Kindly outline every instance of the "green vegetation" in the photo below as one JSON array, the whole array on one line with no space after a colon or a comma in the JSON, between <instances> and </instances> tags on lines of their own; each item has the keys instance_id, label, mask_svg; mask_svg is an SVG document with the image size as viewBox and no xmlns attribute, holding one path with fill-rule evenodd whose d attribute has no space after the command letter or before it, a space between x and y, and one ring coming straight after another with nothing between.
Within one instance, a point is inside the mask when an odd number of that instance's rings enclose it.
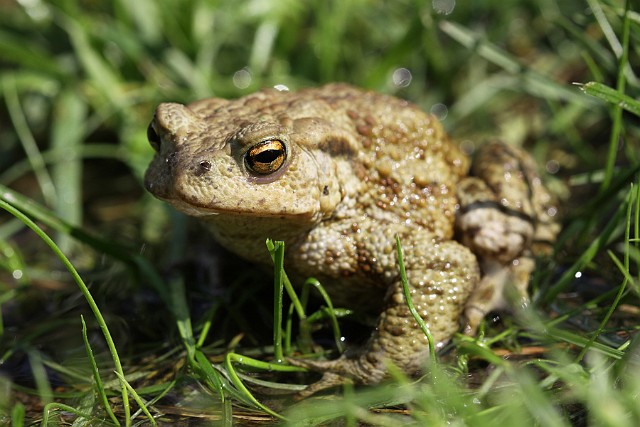
<instances>
[{"instance_id":1,"label":"green vegetation","mask_svg":"<svg viewBox=\"0 0 640 427\"><path fill-rule=\"evenodd\" d=\"M640 426L640 342L636 333L640 317L640 179L640 8L636 2L615 0L434 2L418 1L176 0L158 1L0 0L0 377L0 425L164 425L181 421L199 425L277 423L312 425L340 420L346 425L391 425ZM495 136L526 147L548 171L548 184L560 199L564 229L552 255L541 260L531 287L533 304L495 324L489 318L477 337L457 336L417 380L392 369L392 380L378 387L360 388L347 385L337 394L293 403L292 395L315 378L281 362L291 352L333 351L342 345L340 328L351 313L327 301L316 312L310 294L323 295L322 284L310 279L296 296L282 269L276 267L276 292L267 278L206 241L199 226L144 193L140 180L152 155L144 134L156 104L163 101L186 102L210 96L236 97L276 83L296 88L339 80L404 97L439 115L454 138L466 147ZM282 245L271 243L275 266L281 265Z\"/></svg>"}]
</instances>

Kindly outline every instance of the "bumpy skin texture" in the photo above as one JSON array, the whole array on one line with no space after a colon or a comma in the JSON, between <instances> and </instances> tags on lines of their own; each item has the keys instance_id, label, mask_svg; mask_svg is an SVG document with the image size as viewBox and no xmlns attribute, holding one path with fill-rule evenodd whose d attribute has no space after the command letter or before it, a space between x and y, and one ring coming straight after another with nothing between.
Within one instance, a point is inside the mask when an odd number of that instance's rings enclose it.
<instances>
[{"instance_id":1,"label":"bumpy skin texture","mask_svg":"<svg viewBox=\"0 0 640 427\"><path fill-rule=\"evenodd\" d=\"M552 242L557 232L551 199L535 172L535 166L525 153L500 143L489 144L478 153L470 174L468 157L449 141L439 121L406 101L340 84L293 92L264 90L237 100L207 99L186 106L170 103L159 105L148 136L157 153L147 172L144 183L149 191L182 211L207 222L217 240L239 255L264 265L270 262L264 243L266 238L286 241L285 269L295 278L314 276L324 284L336 305L377 312L378 324L363 349L330 362L293 362L326 373L321 381L308 387L307 394L343 381L346 376L360 383L378 383L385 375L385 364L390 361L409 374L417 372L427 357L427 341L407 309L399 278L394 239L396 235L401 239L413 302L430 329L437 344L442 345L464 324L466 333L474 333L484 314L504 304L503 289L508 282L514 284L523 300L527 300L526 286L534 266L531 249L536 241Z\"/></svg>"}]
</instances>

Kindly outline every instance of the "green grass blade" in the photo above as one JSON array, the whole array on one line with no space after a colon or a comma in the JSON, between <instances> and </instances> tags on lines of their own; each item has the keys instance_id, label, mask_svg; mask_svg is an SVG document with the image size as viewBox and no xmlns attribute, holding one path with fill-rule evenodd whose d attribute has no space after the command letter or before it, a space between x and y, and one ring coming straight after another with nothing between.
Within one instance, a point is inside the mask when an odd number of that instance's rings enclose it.
<instances>
[{"instance_id":1,"label":"green grass blade","mask_svg":"<svg viewBox=\"0 0 640 427\"><path fill-rule=\"evenodd\" d=\"M576 41L583 50L581 55L585 60L591 72L596 79L603 75L602 68L608 72L615 72L616 59L610 50L600 44L572 20L567 17L559 17L556 21L558 25L570 33L572 40Z\"/></svg>"},{"instance_id":2,"label":"green grass blade","mask_svg":"<svg viewBox=\"0 0 640 427\"><path fill-rule=\"evenodd\" d=\"M496 366L500 366L506 369L508 368L508 362L497 355L488 347L480 344L471 338L466 336L458 343L458 349L464 354L476 356Z\"/></svg>"},{"instance_id":3,"label":"green grass blade","mask_svg":"<svg viewBox=\"0 0 640 427\"><path fill-rule=\"evenodd\" d=\"M11 427L23 427L25 419L25 407L22 403L18 402L13 406L11 414Z\"/></svg>"},{"instance_id":4,"label":"green grass blade","mask_svg":"<svg viewBox=\"0 0 640 427\"><path fill-rule=\"evenodd\" d=\"M617 156L618 147L620 136L622 132L622 106L617 103L613 105L612 114L613 121L609 143L609 150L605 167L605 176L600 188L600 192L605 192L609 185L612 179ZM613 42L614 38L607 33L608 38L616 54L619 58L618 71L616 89L618 93L622 95L625 93L626 79L625 71L628 66L629 34L630 30L629 9L629 1L626 1L623 29L623 43L620 51L617 51ZM598 21L605 32L608 30L608 22L601 17L602 14L597 12L601 9L597 5L594 0L589 0Z\"/></svg>"},{"instance_id":5,"label":"green grass blade","mask_svg":"<svg viewBox=\"0 0 640 427\"><path fill-rule=\"evenodd\" d=\"M73 45L77 59L89 77L87 82L93 86L99 91L101 96L106 100L112 108L126 108L126 103L121 88L122 79L111 65L96 51L92 45L87 27L94 24L88 21L82 22L68 15L60 15L60 24L66 30Z\"/></svg>"},{"instance_id":6,"label":"green grass blade","mask_svg":"<svg viewBox=\"0 0 640 427\"><path fill-rule=\"evenodd\" d=\"M210 385L213 390L217 391L220 397L221 402L225 403L225 388L227 388L226 382L217 372L212 366L211 362L207 358L199 349L195 354L196 367L200 369L201 374L206 383Z\"/></svg>"},{"instance_id":7,"label":"green grass blade","mask_svg":"<svg viewBox=\"0 0 640 427\"><path fill-rule=\"evenodd\" d=\"M502 49L486 40L481 36L468 29L463 26L453 22L444 20L440 22L440 29L449 36L469 49L473 49L482 57L488 61L502 68L509 73L518 76L522 78L523 88L531 95L551 100L562 100L586 104L590 104L575 91L571 90L564 85L558 83L535 71L528 68L516 60Z\"/></svg>"},{"instance_id":8,"label":"green grass blade","mask_svg":"<svg viewBox=\"0 0 640 427\"><path fill-rule=\"evenodd\" d=\"M48 404L44 407L43 414L43 418L41 423L41 427L47 427L49 424L49 419L52 412L58 410L65 411L73 414L78 417L82 417L88 421L96 420L91 414L80 411L73 407L57 402L53 402Z\"/></svg>"},{"instance_id":9,"label":"green grass blade","mask_svg":"<svg viewBox=\"0 0 640 427\"><path fill-rule=\"evenodd\" d=\"M111 408L97 365L93 352L88 340L87 331L87 327L83 316L81 316L82 330L83 340L88 358L90 362L93 375L98 396L102 403L105 410L115 425L121 425Z\"/></svg>"},{"instance_id":10,"label":"green grass blade","mask_svg":"<svg viewBox=\"0 0 640 427\"><path fill-rule=\"evenodd\" d=\"M294 305L290 303L285 324L283 351L286 356L292 355L293 326L294 318ZM303 326L299 333L299 347L302 352L306 352L310 351L311 345L311 337L309 332L305 330L306 323L301 322L300 325Z\"/></svg>"},{"instance_id":11,"label":"green grass blade","mask_svg":"<svg viewBox=\"0 0 640 427\"><path fill-rule=\"evenodd\" d=\"M29 128L25 114L20 102L14 79L6 76L2 82L2 91L13 126L21 142L30 164L38 182L43 197L47 204L52 207L56 205L58 198L52 179L47 169L41 153L33 136Z\"/></svg>"},{"instance_id":12,"label":"green grass blade","mask_svg":"<svg viewBox=\"0 0 640 427\"><path fill-rule=\"evenodd\" d=\"M43 363L42 356L39 351L34 349L27 351L29 363L33 376L38 394L43 403L47 404L53 401L53 393L46 370Z\"/></svg>"},{"instance_id":13,"label":"green grass blade","mask_svg":"<svg viewBox=\"0 0 640 427\"><path fill-rule=\"evenodd\" d=\"M262 366L262 363L231 352L228 352L225 358L225 366L231 381L238 390L240 390L247 400L254 405L272 416L282 420L284 420L283 416L277 413L266 406L259 402L245 386L238 376L233 366L232 362L246 363L248 362L255 366ZM275 369L279 370L289 368L285 366L275 365L270 365Z\"/></svg>"},{"instance_id":14,"label":"green grass blade","mask_svg":"<svg viewBox=\"0 0 640 427\"><path fill-rule=\"evenodd\" d=\"M341 353L345 350L342 341L342 335L338 321L338 317L330 297L320 282L317 279L311 278L305 281L303 289L315 289L320 295L326 305L326 310L321 311L329 318L335 343L337 350ZM303 323L308 321L309 322L314 320L310 318L300 321ZM310 328L305 328L301 327L301 329L307 330Z\"/></svg>"},{"instance_id":15,"label":"green grass blade","mask_svg":"<svg viewBox=\"0 0 640 427\"><path fill-rule=\"evenodd\" d=\"M194 337L191 319L187 299L185 286L183 277L175 277L170 282L168 287L170 293L169 306L173 313L176 323L179 332L184 346L186 350L189 363L193 364L195 360L196 342Z\"/></svg>"},{"instance_id":16,"label":"green grass blade","mask_svg":"<svg viewBox=\"0 0 640 427\"><path fill-rule=\"evenodd\" d=\"M8 212L12 215L20 220L39 236L50 248L65 266L72 276L78 286L91 309L102 331L110 351L117 372L124 378L124 372L119 358L118 353L106 323L96 303L84 282L75 268L65 255L61 252L57 246L49 236L29 218L4 200L0 200L0 207ZM121 387L126 425L130 426L130 411L126 385L123 383Z\"/></svg>"},{"instance_id":17,"label":"green grass blade","mask_svg":"<svg viewBox=\"0 0 640 427\"><path fill-rule=\"evenodd\" d=\"M231 352L227 354L231 354L230 361L240 364L243 366L258 370L268 371L285 372L307 372L308 370L304 368L288 365L281 364L259 360L236 353Z\"/></svg>"},{"instance_id":18,"label":"green grass blade","mask_svg":"<svg viewBox=\"0 0 640 427\"><path fill-rule=\"evenodd\" d=\"M283 281L284 269L284 251L285 245L283 241L273 241L274 279L274 283L273 336L274 355L276 363L280 363L284 362L282 329L283 330L282 320L283 318L283 291L284 285Z\"/></svg>"},{"instance_id":19,"label":"green grass blade","mask_svg":"<svg viewBox=\"0 0 640 427\"><path fill-rule=\"evenodd\" d=\"M159 294L168 307L172 307L175 303L172 299L171 290L159 275L157 269L146 259L140 255L132 254L127 247L92 234L79 227L74 226L57 217L53 212L5 186L0 185L0 200L12 206L57 231L66 233L90 246L95 250L102 252L124 263L144 276Z\"/></svg>"},{"instance_id":20,"label":"green grass blade","mask_svg":"<svg viewBox=\"0 0 640 427\"><path fill-rule=\"evenodd\" d=\"M620 350L598 342L589 343L590 339L581 334L553 327L549 327L546 331L547 337L557 341L562 341L582 348L590 344L592 350L602 354L613 359L620 359L624 356L624 352ZM540 339L540 336L533 334L524 333L523 336L530 336L535 339Z\"/></svg>"},{"instance_id":21,"label":"green grass blade","mask_svg":"<svg viewBox=\"0 0 640 427\"><path fill-rule=\"evenodd\" d=\"M623 17L622 43L618 38L614 29L606 14L601 6L601 2L597 0L587 0L589 7L609 44L611 50L619 60L618 66L618 70L624 73L624 78L637 87L639 83L638 79L630 65L625 58L628 54L629 31L632 21L637 24L640 16L637 11L637 5L631 6L635 0L625 0L623 8L619 8L615 12Z\"/></svg>"},{"instance_id":22,"label":"green grass blade","mask_svg":"<svg viewBox=\"0 0 640 427\"><path fill-rule=\"evenodd\" d=\"M569 269L567 269L556 283L544 292L542 296L543 302L549 303L555 299L575 278L575 274L591 261L608 242L611 235L618 226L620 221L624 215L624 205L617 210L615 214L610 220L605 228L591 243L587 248L573 264Z\"/></svg>"},{"instance_id":23,"label":"green grass blade","mask_svg":"<svg viewBox=\"0 0 640 427\"><path fill-rule=\"evenodd\" d=\"M629 245L631 230L631 225L633 210L637 200L633 199L638 196L637 191L632 187L629 192L626 203L627 208L625 234L624 239L624 265L620 264L617 258L610 250L608 253L618 267L623 275L623 281L619 287L616 295L612 303L610 303L607 312L601 321L599 326L586 345L582 349L576 358L576 362L581 361L591 346L602 332L608 323L615 310L617 309L627 288L628 284L633 282L630 276L629 269L629 255L630 257Z\"/></svg>"},{"instance_id":24,"label":"green grass blade","mask_svg":"<svg viewBox=\"0 0 640 427\"><path fill-rule=\"evenodd\" d=\"M114 258L124 262L130 265L135 265L136 261L129 254L128 248L111 241L95 236L88 232L65 221L57 216L50 210L19 193L5 186L0 184L0 200L39 221L58 232L66 233L87 244L96 250L103 252Z\"/></svg>"},{"instance_id":25,"label":"green grass blade","mask_svg":"<svg viewBox=\"0 0 640 427\"><path fill-rule=\"evenodd\" d=\"M0 31L0 55L5 63L10 63L24 67L21 69L33 69L59 79L63 79L67 76L64 71L54 59L49 51L45 49L38 43L12 34L6 31Z\"/></svg>"},{"instance_id":26,"label":"green grass blade","mask_svg":"<svg viewBox=\"0 0 640 427\"><path fill-rule=\"evenodd\" d=\"M640 116L640 102L622 93L615 89L598 82L589 82L579 87L587 94L600 99L604 101L617 106L637 116Z\"/></svg>"},{"instance_id":27,"label":"green grass blade","mask_svg":"<svg viewBox=\"0 0 640 427\"><path fill-rule=\"evenodd\" d=\"M82 224L82 159L68 154L81 151L83 139L85 132L86 105L75 90L66 90L58 97L54 112L54 117L51 132L51 146L53 151L59 153L61 161L54 163L52 174L54 185L58 190L56 206L56 213L67 222L76 225ZM63 252L70 252L72 237L65 233L58 233L57 242Z\"/></svg>"},{"instance_id":28,"label":"green grass blade","mask_svg":"<svg viewBox=\"0 0 640 427\"><path fill-rule=\"evenodd\" d=\"M399 236L395 236L396 244L398 265L405 299L410 312L425 336L428 342L429 354L432 366L436 363L436 356L434 339L427 325L421 317L413 304L405 267L403 257L401 244Z\"/></svg>"},{"instance_id":29,"label":"green grass blade","mask_svg":"<svg viewBox=\"0 0 640 427\"><path fill-rule=\"evenodd\" d=\"M305 319L306 315L302 305L288 277L284 271L282 274L284 287L288 295L292 301L294 305L296 312L300 319ZM275 260L274 256L275 246L272 240L268 239L266 243L268 250L272 258L272 261L276 261Z\"/></svg>"},{"instance_id":30,"label":"green grass blade","mask_svg":"<svg viewBox=\"0 0 640 427\"><path fill-rule=\"evenodd\" d=\"M163 5L152 0L139 0L135 1L117 0L121 10L126 12L127 18L132 20L135 24L135 29L138 30L138 37L145 42L152 45L159 42L162 37L162 26L158 25L158 22L161 22L161 15L159 10Z\"/></svg>"},{"instance_id":31,"label":"green grass blade","mask_svg":"<svg viewBox=\"0 0 640 427\"><path fill-rule=\"evenodd\" d=\"M513 369L510 373L511 379L514 380L518 390L522 396L522 401L537 424L550 427L569 427L569 425L562 417L557 405L538 385L536 381L530 373L524 370Z\"/></svg>"},{"instance_id":32,"label":"green grass blade","mask_svg":"<svg viewBox=\"0 0 640 427\"><path fill-rule=\"evenodd\" d=\"M107 159L111 158L126 163L126 156L130 155L112 144L97 144L79 145L73 151L63 150L48 150L42 152L42 156L46 164L50 165L67 161L81 161L87 159ZM22 160L1 171L0 174L0 181L6 185L18 180L31 172L31 166L28 161Z\"/></svg>"},{"instance_id":33,"label":"green grass blade","mask_svg":"<svg viewBox=\"0 0 640 427\"><path fill-rule=\"evenodd\" d=\"M203 346L208 336L210 331L213 324L213 319L221 305L221 300L216 300L212 306L207 312L203 319L202 323L202 327L199 334L198 339L196 343L196 348L199 349Z\"/></svg>"},{"instance_id":34,"label":"green grass blade","mask_svg":"<svg viewBox=\"0 0 640 427\"><path fill-rule=\"evenodd\" d=\"M129 383L123 375L116 371L114 372L118 377L122 383L124 383L128 391L139 406L139 407L146 416L152 426L156 427L157 423L147 407L147 405L132 386Z\"/></svg>"}]
</instances>

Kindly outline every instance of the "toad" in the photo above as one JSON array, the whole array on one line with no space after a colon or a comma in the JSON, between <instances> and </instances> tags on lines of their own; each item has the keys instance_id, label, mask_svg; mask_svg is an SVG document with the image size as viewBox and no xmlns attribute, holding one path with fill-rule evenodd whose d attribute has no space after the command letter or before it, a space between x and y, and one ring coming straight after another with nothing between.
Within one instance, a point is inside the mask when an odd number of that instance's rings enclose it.
<instances>
[{"instance_id":1,"label":"toad","mask_svg":"<svg viewBox=\"0 0 640 427\"><path fill-rule=\"evenodd\" d=\"M156 197L205 222L219 243L242 257L264 265L272 263L264 244L267 238L286 242L285 268L291 277L319 279L336 305L376 313L378 322L365 346L345 354L335 360L293 362L324 373L322 379L307 388L306 395L349 379L362 384L378 383L385 377L388 361L410 375L421 371L429 351L427 339L410 313L405 300L396 257L395 236L400 238L413 303L428 327L439 349L461 328L472 335L487 312L505 307L505 289L515 289L520 303L527 303L527 284L534 265L534 248L553 242L558 231L552 198L537 174L535 162L521 150L497 141L480 147L472 163L466 154L449 140L438 120L407 101L338 83L292 92L268 89L234 100L211 98L190 104L164 103L158 107L147 136L156 153L145 175L145 187Z\"/></svg>"}]
</instances>

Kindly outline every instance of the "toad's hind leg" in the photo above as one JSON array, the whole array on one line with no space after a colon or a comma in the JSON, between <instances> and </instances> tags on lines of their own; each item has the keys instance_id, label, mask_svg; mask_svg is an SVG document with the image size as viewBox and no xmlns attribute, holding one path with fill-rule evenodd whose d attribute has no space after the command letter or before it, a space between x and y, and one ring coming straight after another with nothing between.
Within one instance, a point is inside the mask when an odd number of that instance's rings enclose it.
<instances>
[{"instance_id":1,"label":"toad's hind leg","mask_svg":"<svg viewBox=\"0 0 640 427\"><path fill-rule=\"evenodd\" d=\"M413 304L428 326L436 344L444 344L459 328L459 318L469 295L479 279L479 271L475 256L466 248L454 241L438 242L431 236L422 236L418 234L404 239L402 243L408 281ZM410 313L404 295L402 283L398 274L389 275L391 283L385 299L384 308L378 319L377 326L364 348L351 354L332 361L313 361L293 360L293 364L324 373L323 379L309 386L300 396L304 397L326 388L340 384L348 378L357 383L366 384L378 383L386 376L388 363L393 364L409 375L419 372L426 362L429 351L427 339ZM395 253L385 255L395 258Z\"/></svg>"},{"instance_id":2,"label":"toad's hind leg","mask_svg":"<svg viewBox=\"0 0 640 427\"><path fill-rule=\"evenodd\" d=\"M492 310L510 308L515 299L521 305L528 301L527 288L530 276L535 267L532 251L548 248L554 241L559 229L553 218L555 210L552 206L553 199L542 183L535 169L535 164L528 154L516 148L500 143L491 143L481 148L475 157L470 176L459 183L457 193L460 203L460 210L456 220L456 232L460 241L471 249L478 258L483 276L481 281L469 300L465 313L467 324L465 328L466 333L473 334L484 316ZM516 291L516 298L505 297L510 284Z\"/></svg>"}]
</instances>

